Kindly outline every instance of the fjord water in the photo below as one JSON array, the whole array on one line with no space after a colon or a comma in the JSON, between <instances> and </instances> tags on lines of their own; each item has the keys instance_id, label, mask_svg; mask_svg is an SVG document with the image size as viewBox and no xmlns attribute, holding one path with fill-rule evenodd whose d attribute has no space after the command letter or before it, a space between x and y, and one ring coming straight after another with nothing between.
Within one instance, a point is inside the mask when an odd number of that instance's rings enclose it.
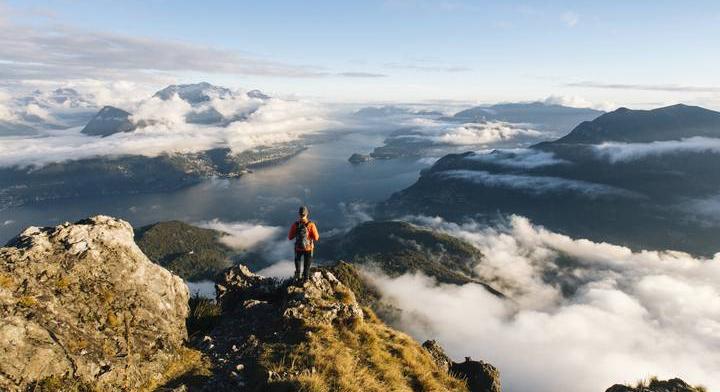
<instances>
[{"instance_id":1,"label":"fjord water","mask_svg":"<svg viewBox=\"0 0 720 392\"><path fill-rule=\"evenodd\" d=\"M28 226L50 226L99 214L105 214L127 220L135 227L173 219L194 223L215 219L227 222L250 221L270 225L286 226L291 223L300 204L310 205L312 218L318 222L318 226L325 232L352 223L352 210L387 198L393 193L410 185L417 180L419 171L428 165L414 159L381 160L358 165L351 165L346 159L354 152L366 153L382 143L384 133L377 131L330 131L321 142L310 145L308 149L287 161L262 168L236 179L210 179L197 185L174 192L107 196L45 201L0 211L0 242L4 243Z\"/></svg>"}]
</instances>

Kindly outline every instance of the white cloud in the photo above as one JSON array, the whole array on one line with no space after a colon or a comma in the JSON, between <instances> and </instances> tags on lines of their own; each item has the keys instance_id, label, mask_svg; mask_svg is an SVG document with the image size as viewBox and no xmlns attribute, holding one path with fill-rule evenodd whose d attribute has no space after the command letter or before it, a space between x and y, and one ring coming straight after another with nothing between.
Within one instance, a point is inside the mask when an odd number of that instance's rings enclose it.
<instances>
[{"instance_id":1,"label":"white cloud","mask_svg":"<svg viewBox=\"0 0 720 392\"><path fill-rule=\"evenodd\" d=\"M294 242L289 241L286 236L287 234L286 228L275 226L271 226L255 222L227 222L215 219L210 221L197 223L198 226L214 229L227 233L229 235L221 238L221 242L232 248L240 251L257 253L262 256L262 262L270 264L269 271L283 271L283 265L272 268L273 264L292 262ZM266 271L267 275L272 273Z\"/></svg>"},{"instance_id":2,"label":"white cloud","mask_svg":"<svg viewBox=\"0 0 720 392\"><path fill-rule=\"evenodd\" d=\"M156 156L165 153L186 153L203 151L217 147L228 147L237 153L258 147L296 141L305 135L321 131L338 124L328 119L326 111L317 104L301 101L290 101L274 98L259 102L255 99L213 99L204 106L194 107L175 96L166 101L154 98L141 102L134 110L133 121L146 121L148 125L133 132L116 134L104 138L82 135L78 127L62 131L45 131L40 137L3 139L0 145L0 166L38 166L53 162L105 156L133 155ZM186 115L210 108L215 109L222 113L246 113L247 115L224 126L186 123Z\"/></svg>"},{"instance_id":3,"label":"white cloud","mask_svg":"<svg viewBox=\"0 0 720 392\"><path fill-rule=\"evenodd\" d=\"M220 238L220 241L231 248L238 250L249 250L269 241L277 238L281 232L281 228L277 227L247 222L224 222L217 219L199 223L198 226L216 230L229 234Z\"/></svg>"},{"instance_id":4,"label":"white cloud","mask_svg":"<svg viewBox=\"0 0 720 392\"><path fill-rule=\"evenodd\" d=\"M591 88L603 89L632 90L658 92L685 93L716 93L720 92L720 87L713 85L705 85L707 86L698 85L692 86L688 85L666 84L637 84L611 83L588 81L581 81L577 82L566 83L566 86L572 87Z\"/></svg>"},{"instance_id":5,"label":"white cloud","mask_svg":"<svg viewBox=\"0 0 720 392\"><path fill-rule=\"evenodd\" d=\"M544 103L550 105L558 105L579 108L588 108L606 111L609 111L617 108L617 104L610 102L603 102L597 103L591 102L582 97L576 96L552 95L540 100Z\"/></svg>"},{"instance_id":6,"label":"white cloud","mask_svg":"<svg viewBox=\"0 0 720 392\"><path fill-rule=\"evenodd\" d=\"M242 55L234 51L173 41L94 31L90 32L65 26L50 26L40 30L33 27L6 23L0 25L0 44L3 48L3 61L0 65L0 75L5 79L18 79L59 80L92 78L115 79L133 79L137 76L155 73L192 71L198 72L272 76L311 77L324 76L324 72L315 67L291 65L257 57Z\"/></svg>"},{"instance_id":7,"label":"white cloud","mask_svg":"<svg viewBox=\"0 0 720 392\"><path fill-rule=\"evenodd\" d=\"M25 112L30 116L36 117L40 119L45 122L52 123L57 121L53 116L47 109L43 108L36 104L30 104L25 107Z\"/></svg>"},{"instance_id":8,"label":"white cloud","mask_svg":"<svg viewBox=\"0 0 720 392\"><path fill-rule=\"evenodd\" d=\"M569 27L574 27L578 24L580 20L580 16L576 13L572 11L565 11L561 16L562 21Z\"/></svg>"},{"instance_id":9,"label":"white cloud","mask_svg":"<svg viewBox=\"0 0 720 392\"><path fill-rule=\"evenodd\" d=\"M686 213L689 218L703 225L720 226L720 194L716 194L708 197L688 200L680 204L679 209Z\"/></svg>"},{"instance_id":10,"label":"white cloud","mask_svg":"<svg viewBox=\"0 0 720 392\"><path fill-rule=\"evenodd\" d=\"M449 144L464 145L472 145L476 144L483 145L505 141L521 137L538 137L543 136L541 132L530 129L525 129L514 127L507 123L497 122L491 122L483 124L468 124L448 130L434 138L436 141Z\"/></svg>"},{"instance_id":11,"label":"white cloud","mask_svg":"<svg viewBox=\"0 0 720 392\"><path fill-rule=\"evenodd\" d=\"M698 137L692 137L679 140L658 141L647 143L621 143L609 142L603 143L594 147L597 154L608 159L612 162L629 161L656 155L669 154L680 152L703 152L720 153L720 139L716 138Z\"/></svg>"},{"instance_id":12,"label":"white cloud","mask_svg":"<svg viewBox=\"0 0 720 392\"><path fill-rule=\"evenodd\" d=\"M495 174L481 170L448 170L439 172L433 174L444 178L464 180L492 187L518 190L533 195L540 195L548 193L556 193L569 192L593 199L608 197L624 197L635 198L641 196L633 192L623 189L607 185L578 180L567 179L558 177L509 174Z\"/></svg>"},{"instance_id":13,"label":"white cloud","mask_svg":"<svg viewBox=\"0 0 720 392\"><path fill-rule=\"evenodd\" d=\"M257 274L268 277L272 277L282 279L288 278L294 276L295 269L294 262L288 261L287 260L275 263L261 270L257 271Z\"/></svg>"},{"instance_id":14,"label":"white cloud","mask_svg":"<svg viewBox=\"0 0 720 392\"><path fill-rule=\"evenodd\" d=\"M570 162L555 157L554 153L528 148L519 148L515 149L499 149L479 151L469 156L465 159L481 161L507 167L527 169L564 164L570 164Z\"/></svg>"},{"instance_id":15,"label":"white cloud","mask_svg":"<svg viewBox=\"0 0 720 392\"><path fill-rule=\"evenodd\" d=\"M426 118L413 118L406 123L416 127L415 134L402 135L401 137L428 140L440 144L463 146L483 146L500 143L517 143L540 139L544 133L528 128L526 124L517 124L495 121L483 123L471 123L460 125L451 124Z\"/></svg>"},{"instance_id":16,"label":"white cloud","mask_svg":"<svg viewBox=\"0 0 720 392\"><path fill-rule=\"evenodd\" d=\"M7 93L1 90L0 91L0 121L13 121L17 120L17 116L15 114L11 109L9 105L10 105L11 96Z\"/></svg>"},{"instance_id":17,"label":"white cloud","mask_svg":"<svg viewBox=\"0 0 720 392\"><path fill-rule=\"evenodd\" d=\"M186 122L186 116L194 111L193 107L187 101L183 100L176 94L169 99L165 100L155 97L149 99L142 102L134 112L130 119L135 124L146 122L150 124L154 128L162 128L173 129L179 126L184 126Z\"/></svg>"},{"instance_id":18,"label":"white cloud","mask_svg":"<svg viewBox=\"0 0 720 392\"><path fill-rule=\"evenodd\" d=\"M376 275L375 280L384 294L403 310L400 326L419 339L437 338L456 360L468 355L489 361L500 369L504 388L507 392L535 391L542 392L567 391L580 392L601 391L615 383L628 382L653 375L663 378L680 377L693 384L703 384L711 390L720 389L720 253L710 260L697 259L685 253L648 251L634 252L624 247L567 237L533 225L525 218L513 217L506 228L488 228L474 223L459 225L445 222L438 218L416 218L419 222L468 240L482 251L485 257L476 269L479 276L511 296L506 300L492 295L478 285L442 285L420 275L407 275L394 279ZM560 282L572 290L562 291Z\"/></svg>"}]
</instances>

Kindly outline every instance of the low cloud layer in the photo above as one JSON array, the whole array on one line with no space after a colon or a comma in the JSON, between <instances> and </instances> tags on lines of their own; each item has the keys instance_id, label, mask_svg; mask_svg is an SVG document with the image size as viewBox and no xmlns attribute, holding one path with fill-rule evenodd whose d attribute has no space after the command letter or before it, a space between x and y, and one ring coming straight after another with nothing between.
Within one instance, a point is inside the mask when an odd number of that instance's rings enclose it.
<instances>
[{"instance_id":1,"label":"low cloud layer","mask_svg":"<svg viewBox=\"0 0 720 392\"><path fill-rule=\"evenodd\" d=\"M679 140L659 141L648 143L605 143L595 146L596 153L601 156L606 158L612 162L628 161L640 159L650 156L687 152L703 152L720 153L720 139L703 137L693 137Z\"/></svg>"},{"instance_id":2,"label":"low cloud layer","mask_svg":"<svg viewBox=\"0 0 720 392\"><path fill-rule=\"evenodd\" d=\"M465 145L472 145L477 144L484 145L506 141L519 138L538 138L543 134L536 130L520 128L507 123L497 122L490 122L483 124L467 124L463 126L452 128L445 131L438 135L433 137L435 141L448 144Z\"/></svg>"},{"instance_id":3,"label":"low cloud layer","mask_svg":"<svg viewBox=\"0 0 720 392\"><path fill-rule=\"evenodd\" d=\"M164 101L157 98L146 99L133 109L133 120L148 125L133 132L116 134L104 138L87 136L80 133L80 128L57 131L44 131L40 136L21 138L4 138L0 144L0 166L35 166L67 160L74 160L102 156L134 155L155 156L165 153L186 153L203 151L217 147L227 147L239 152L258 147L295 141L305 135L325 129L335 124L327 118L325 110L319 106L309 102L284 100L275 98L264 100L249 98L243 94L236 94L230 97L220 98L216 97L201 106L192 106L176 96ZM199 111L210 109L232 118L228 124L216 125L188 124L187 117Z\"/></svg>"},{"instance_id":4,"label":"low cloud layer","mask_svg":"<svg viewBox=\"0 0 720 392\"><path fill-rule=\"evenodd\" d=\"M553 153L539 150L523 148L515 149L500 149L481 151L471 155L465 159L476 160L506 167L524 169L529 169L547 166L552 166L562 164L570 164L570 162L557 158Z\"/></svg>"},{"instance_id":5,"label":"low cloud layer","mask_svg":"<svg viewBox=\"0 0 720 392\"><path fill-rule=\"evenodd\" d=\"M265 276L284 278L291 276L294 272L293 251L293 243L287 240L287 229L283 227L267 225L262 223L246 221L238 222L227 222L217 219L197 223L198 226L217 230L228 234L222 237L220 241L231 248L243 252L250 252L262 256L262 262L270 264L267 268L255 272Z\"/></svg>"},{"instance_id":6,"label":"low cloud layer","mask_svg":"<svg viewBox=\"0 0 720 392\"><path fill-rule=\"evenodd\" d=\"M220 238L220 242L233 249L242 251L246 251L266 242L275 239L280 235L281 231L280 227L269 226L247 222L225 222L215 219L210 221L200 223L199 226L220 231L228 234Z\"/></svg>"},{"instance_id":7,"label":"low cloud layer","mask_svg":"<svg viewBox=\"0 0 720 392\"><path fill-rule=\"evenodd\" d=\"M566 86L572 87L593 88L627 90L652 91L688 93L715 93L720 92L720 87L716 86L698 86L680 85L658 84L634 84L612 83L605 83L589 81L583 81L579 82L567 83Z\"/></svg>"},{"instance_id":8,"label":"low cloud layer","mask_svg":"<svg viewBox=\"0 0 720 392\"><path fill-rule=\"evenodd\" d=\"M711 260L698 259L679 252L634 252L624 247L567 237L533 225L525 218L513 217L505 228L490 228L473 224L457 225L434 218L420 218L415 221L470 241L484 253L485 259L476 269L478 275L509 295L510 299L496 298L478 285L470 284L462 286L439 284L422 275L407 275L393 279L377 274L374 279L383 293L403 310L400 326L420 339L438 338L456 360L468 355L489 361L500 369L505 390L509 392L533 391L546 392L562 391L585 392L601 391L615 383L630 382L653 375L663 378L680 377L694 384L703 384L711 390L720 389L720 254Z\"/></svg>"},{"instance_id":9,"label":"low cloud layer","mask_svg":"<svg viewBox=\"0 0 720 392\"><path fill-rule=\"evenodd\" d=\"M459 125L455 123L448 123L420 117L412 119L408 124L415 127L416 132L405 137L427 140L439 144L462 146L485 146L506 143L521 144L539 140L544 136L542 132L532 129L525 124L516 124L496 121L484 123L471 123Z\"/></svg>"},{"instance_id":10,"label":"low cloud layer","mask_svg":"<svg viewBox=\"0 0 720 392\"><path fill-rule=\"evenodd\" d=\"M633 192L612 186L578 180L567 179L558 177L509 174L495 174L481 170L448 170L433 174L448 179L455 179L467 181L491 187L518 190L533 195L541 195L551 193L571 193L592 199L607 197L626 197L635 198L641 196Z\"/></svg>"}]
</instances>

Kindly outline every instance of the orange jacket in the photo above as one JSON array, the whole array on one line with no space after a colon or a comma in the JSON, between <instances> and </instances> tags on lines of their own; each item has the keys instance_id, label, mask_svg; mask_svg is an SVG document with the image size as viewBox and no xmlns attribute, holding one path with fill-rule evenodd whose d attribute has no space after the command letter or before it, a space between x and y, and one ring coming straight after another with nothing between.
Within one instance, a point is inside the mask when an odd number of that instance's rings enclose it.
<instances>
[{"instance_id":1,"label":"orange jacket","mask_svg":"<svg viewBox=\"0 0 720 392\"><path fill-rule=\"evenodd\" d=\"M308 235L309 239L311 239L309 249L305 249L296 247L296 251L312 251L314 248L314 242L319 240L319 234L316 226L314 222L308 221L306 217L304 222L310 222L307 223ZM296 236L298 228L298 222L294 222L291 226L288 236L288 240L294 240Z\"/></svg>"}]
</instances>

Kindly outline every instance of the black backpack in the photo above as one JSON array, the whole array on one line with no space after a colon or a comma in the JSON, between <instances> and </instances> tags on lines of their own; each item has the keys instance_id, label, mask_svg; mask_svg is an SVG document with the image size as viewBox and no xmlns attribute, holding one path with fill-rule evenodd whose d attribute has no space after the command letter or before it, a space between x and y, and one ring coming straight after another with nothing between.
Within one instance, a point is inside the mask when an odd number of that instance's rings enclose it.
<instances>
[{"instance_id":1,"label":"black backpack","mask_svg":"<svg viewBox=\"0 0 720 392\"><path fill-rule=\"evenodd\" d=\"M301 220L296 223L297 232L296 230L295 245L296 249L301 249L306 250L311 248L312 242L309 236L309 230L308 225L312 222L310 221L303 223Z\"/></svg>"}]
</instances>

